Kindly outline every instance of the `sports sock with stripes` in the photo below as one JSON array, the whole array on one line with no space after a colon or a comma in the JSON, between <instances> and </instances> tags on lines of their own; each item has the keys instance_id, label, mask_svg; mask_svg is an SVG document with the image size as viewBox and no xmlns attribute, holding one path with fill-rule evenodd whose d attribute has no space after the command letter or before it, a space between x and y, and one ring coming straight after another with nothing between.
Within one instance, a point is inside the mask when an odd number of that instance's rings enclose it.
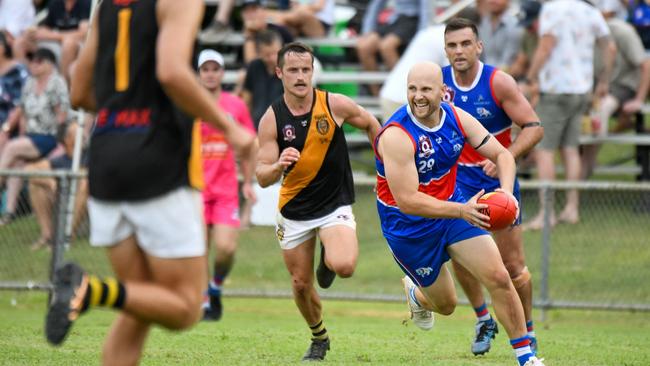
<instances>
[{"instance_id":1,"label":"sports sock with stripes","mask_svg":"<svg viewBox=\"0 0 650 366\"><path fill-rule=\"evenodd\" d=\"M328 334L326 329L322 320L316 324L312 326L310 326L310 328L312 335L312 339L317 340L324 340L328 339Z\"/></svg>"},{"instance_id":2,"label":"sports sock with stripes","mask_svg":"<svg viewBox=\"0 0 650 366\"><path fill-rule=\"evenodd\" d=\"M118 308L122 308L124 305L126 297L126 291L124 286L113 277L107 277L103 279L93 275L88 275L88 288L82 308L82 312L86 311L89 307L97 306Z\"/></svg>"},{"instance_id":3,"label":"sports sock with stripes","mask_svg":"<svg viewBox=\"0 0 650 366\"><path fill-rule=\"evenodd\" d=\"M481 306L474 308L475 313L477 318L479 322L485 322L491 320L492 320L492 318L488 310L486 303L484 302Z\"/></svg>"},{"instance_id":4,"label":"sports sock with stripes","mask_svg":"<svg viewBox=\"0 0 650 366\"><path fill-rule=\"evenodd\" d=\"M530 348L530 340L527 335L522 337L513 339L510 340L510 344L514 350L520 366L523 366L530 358L534 356Z\"/></svg>"},{"instance_id":5,"label":"sports sock with stripes","mask_svg":"<svg viewBox=\"0 0 650 366\"><path fill-rule=\"evenodd\" d=\"M534 329L533 322L534 321L530 320L526 322L527 330L527 335L532 338L536 338L536 335Z\"/></svg>"}]
</instances>

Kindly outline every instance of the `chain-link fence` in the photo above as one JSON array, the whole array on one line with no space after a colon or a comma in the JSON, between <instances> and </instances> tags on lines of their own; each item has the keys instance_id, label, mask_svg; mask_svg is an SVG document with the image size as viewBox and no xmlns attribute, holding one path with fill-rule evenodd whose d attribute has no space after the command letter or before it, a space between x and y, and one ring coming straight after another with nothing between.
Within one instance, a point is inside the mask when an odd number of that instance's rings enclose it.
<instances>
[{"instance_id":1,"label":"chain-link fence","mask_svg":"<svg viewBox=\"0 0 650 366\"><path fill-rule=\"evenodd\" d=\"M530 220L539 210L538 191L558 213L564 205L566 189L575 188L580 192L580 222L573 224L559 223L551 228L551 211L545 211L546 225L539 231L526 231L524 235L527 263L533 275L536 306L544 309L564 307L650 311L650 287L647 283L650 271L650 184L585 182L576 184L522 182L523 221ZM16 218L11 222L0 227L0 289L48 289L52 265L67 260L76 260L90 271L104 276L111 273L104 251L90 247L88 243L88 222L85 213L75 214L70 197L83 186L84 177L63 172L13 172L9 175L25 177L30 183L23 192ZM366 186L374 181L358 179L358 198L355 206L361 249L358 268L354 278L338 285L339 292L324 292L325 297L392 301L401 299L397 270L391 259L378 227L373 192ZM282 266L272 227L256 227L241 234L242 247L233 277L239 277L236 285L228 286L226 294L257 296L290 296L286 274L277 268ZM39 246L43 231L39 211L44 211L51 221L53 246ZM56 190L50 190L45 201L33 187L42 179L58 181Z\"/></svg>"}]
</instances>

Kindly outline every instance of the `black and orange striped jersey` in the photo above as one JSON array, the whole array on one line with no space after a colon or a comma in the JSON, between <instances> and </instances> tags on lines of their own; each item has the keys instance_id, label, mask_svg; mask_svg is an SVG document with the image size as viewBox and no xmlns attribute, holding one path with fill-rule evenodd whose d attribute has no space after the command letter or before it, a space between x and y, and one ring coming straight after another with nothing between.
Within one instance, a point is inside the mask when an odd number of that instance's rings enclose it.
<instances>
[{"instance_id":1,"label":"black and orange striped jersey","mask_svg":"<svg viewBox=\"0 0 650 366\"><path fill-rule=\"evenodd\" d=\"M286 170L280 191L279 209L283 217L294 220L309 220L322 217L334 211L339 207L354 203L353 181L347 146L343 130L334 120L330 111L327 92L314 89L313 105L310 112L304 115L293 116L282 97L271 105L276 118L277 140L280 151L292 146L300 152L300 159Z\"/></svg>"},{"instance_id":2,"label":"black and orange striped jersey","mask_svg":"<svg viewBox=\"0 0 650 366\"><path fill-rule=\"evenodd\" d=\"M179 110L165 93L156 77L156 44L159 30L156 15L156 0L105 0L100 3L98 11L98 48L94 72L95 90L98 111L96 125L91 140L89 154L89 185L91 197L106 200L141 200L158 196L182 186L199 185L201 168L200 161L190 163L191 151L199 152L193 148L193 120Z\"/></svg>"}]
</instances>

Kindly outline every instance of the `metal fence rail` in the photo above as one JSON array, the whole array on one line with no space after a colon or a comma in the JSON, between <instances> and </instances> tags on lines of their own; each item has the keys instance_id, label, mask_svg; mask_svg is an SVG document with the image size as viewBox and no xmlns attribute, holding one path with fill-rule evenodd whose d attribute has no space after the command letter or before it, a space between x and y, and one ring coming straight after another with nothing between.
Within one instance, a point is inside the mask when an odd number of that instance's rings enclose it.
<instances>
[{"instance_id":1,"label":"metal fence rail","mask_svg":"<svg viewBox=\"0 0 650 366\"><path fill-rule=\"evenodd\" d=\"M539 193L559 213L564 203L564 194L567 189L579 189L581 196L580 223L550 227L551 211L545 211L547 225L540 231L525 233L527 263L534 276L535 304L540 309L566 308L650 311L650 287L646 284L650 275L650 211L650 183L589 182L521 182L524 222L534 216L539 208ZM112 273L103 251L88 246L88 222L84 214L72 231L73 216L70 203L74 194L71 189L75 180L84 179L84 175L61 172L0 171L0 176L20 176L28 181L44 177L57 180L58 191L49 197L54 231L52 248L32 251L29 246L40 236L40 226L26 193L20 202L18 219L0 228L0 246L4 254L0 257L0 290L49 290L52 267L66 260L78 260L91 271L100 275ZM383 289L360 292L350 286L342 292L323 291L324 298L382 301L401 301L401 292ZM242 287L226 287L225 295L235 296L288 297L290 293L286 283L273 283L269 286L256 282ZM365 198L358 201L355 211L375 211L371 193L366 193ZM374 177L354 176L360 191L371 191L366 186L374 184ZM258 255L277 256L275 245L267 245L269 252ZM394 266L387 255L378 265ZM258 269L262 279L266 269ZM273 235L264 235L271 243ZM385 280L391 282L395 279L390 277ZM240 264L247 260L241 257Z\"/></svg>"}]
</instances>

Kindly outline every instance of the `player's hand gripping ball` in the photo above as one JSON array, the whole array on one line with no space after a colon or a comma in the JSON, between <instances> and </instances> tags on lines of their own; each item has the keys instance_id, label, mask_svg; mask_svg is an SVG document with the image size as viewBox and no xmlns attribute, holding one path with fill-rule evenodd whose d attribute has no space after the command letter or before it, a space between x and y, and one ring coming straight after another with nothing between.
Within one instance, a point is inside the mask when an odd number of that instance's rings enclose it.
<instances>
[{"instance_id":1,"label":"player's hand gripping ball","mask_svg":"<svg viewBox=\"0 0 650 366\"><path fill-rule=\"evenodd\" d=\"M488 230L492 231L501 230L506 228L513 224L517 217L517 201L512 197L504 192L494 191L485 194L478 199L476 203L483 204L487 204L488 208L481 209L481 213L491 217L489 222L491 226Z\"/></svg>"}]
</instances>

